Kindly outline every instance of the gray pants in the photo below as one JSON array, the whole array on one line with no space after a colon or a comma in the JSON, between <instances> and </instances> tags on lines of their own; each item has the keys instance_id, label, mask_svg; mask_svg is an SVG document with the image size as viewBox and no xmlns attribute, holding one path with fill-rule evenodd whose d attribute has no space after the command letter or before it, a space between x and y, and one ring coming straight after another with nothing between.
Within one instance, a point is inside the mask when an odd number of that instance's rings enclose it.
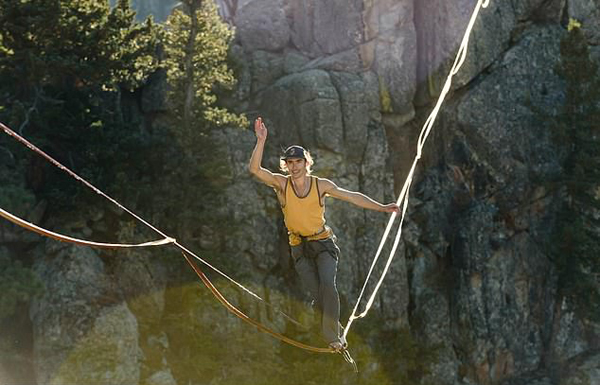
<instances>
[{"instance_id":1,"label":"gray pants","mask_svg":"<svg viewBox=\"0 0 600 385\"><path fill-rule=\"evenodd\" d=\"M303 241L301 245L291 247L291 252L294 263L303 285L310 293L317 305L317 309L321 315L321 324L323 336L328 343L340 340L339 335L339 331L340 305L339 296L336 286L336 280L337 262L340 251L333 238L329 238L324 240L312 241Z\"/></svg>"}]
</instances>

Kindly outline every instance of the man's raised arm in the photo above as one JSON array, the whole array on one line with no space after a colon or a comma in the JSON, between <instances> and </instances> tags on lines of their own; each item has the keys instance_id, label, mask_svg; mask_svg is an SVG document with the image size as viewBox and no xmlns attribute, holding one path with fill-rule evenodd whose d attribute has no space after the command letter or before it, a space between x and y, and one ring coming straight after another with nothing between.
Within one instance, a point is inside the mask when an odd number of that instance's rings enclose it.
<instances>
[{"instance_id":1,"label":"man's raised arm","mask_svg":"<svg viewBox=\"0 0 600 385\"><path fill-rule=\"evenodd\" d=\"M281 188L280 179L284 177L281 175L272 173L272 172L262 167L262 160L264 148L268 132L266 127L260 117L255 120L254 127L255 133L257 138L257 142L251 157L249 165L249 172L256 177L262 182L270 186L277 188Z\"/></svg>"}]
</instances>

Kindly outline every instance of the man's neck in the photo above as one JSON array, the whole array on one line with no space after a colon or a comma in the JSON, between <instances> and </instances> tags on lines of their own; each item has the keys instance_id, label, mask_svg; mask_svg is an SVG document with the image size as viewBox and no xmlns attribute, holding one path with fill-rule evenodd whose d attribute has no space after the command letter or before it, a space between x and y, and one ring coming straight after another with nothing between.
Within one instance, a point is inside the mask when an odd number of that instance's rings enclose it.
<instances>
[{"instance_id":1,"label":"man's neck","mask_svg":"<svg viewBox=\"0 0 600 385\"><path fill-rule=\"evenodd\" d=\"M291 178L295 185L300 187L305 185L306 182L307 184L309 180L309 176L307 174L303 174L303 175L297 177L291 176Z\"/></svg>"},{"instance_id":2,"label":"man's neck","mask_svg":"<svg viewBox=\"0 0 600 385\"><path fill-rule=\"evenodd\" d=\"M310 184L310 179L308 175L307 174L303 174L303 175L296 178L292 177L291 179L294 186L297 194L304 195L306 194L308 186L306 186Z\"/></svg>"}]
</instances>

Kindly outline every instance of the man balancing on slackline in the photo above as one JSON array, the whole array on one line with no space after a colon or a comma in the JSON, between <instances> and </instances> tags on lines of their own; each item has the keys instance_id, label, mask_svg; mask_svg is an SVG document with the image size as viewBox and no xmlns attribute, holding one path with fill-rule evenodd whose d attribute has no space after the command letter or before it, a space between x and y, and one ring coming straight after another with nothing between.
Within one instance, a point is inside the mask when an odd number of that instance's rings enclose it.
<instances>
[{"instance_id":1,"label":"man balancing on slackline","mask_svg":"<svg viewBox=\"0 0 600 385\"><path fill-rule=\"evenodd\" d=\"M255 122L254 126L257 142L251 157L249 167L250 172L262 182L274 188L283 211L285 224L288 230L290 248L295 267L303 284L309 291L316 303L321 316L322 333L331 348L338 350L344 349L345 343L341 341L339 324L340 310L340 303L335 281L338 258L340 251L335 242L336 238L330 228L325 225L324 210L324 198L329 196L343 200L363 208L384 212L399 212L398 206L394 203L384 205L360 193L347 190L339 187L330 180L311 175L312 158L307 150L297 145L288 147L280 159L280 169L285 175L271 172L261 166L267 134L267 129L260 116Z\"/></svg>"}]
</instances>

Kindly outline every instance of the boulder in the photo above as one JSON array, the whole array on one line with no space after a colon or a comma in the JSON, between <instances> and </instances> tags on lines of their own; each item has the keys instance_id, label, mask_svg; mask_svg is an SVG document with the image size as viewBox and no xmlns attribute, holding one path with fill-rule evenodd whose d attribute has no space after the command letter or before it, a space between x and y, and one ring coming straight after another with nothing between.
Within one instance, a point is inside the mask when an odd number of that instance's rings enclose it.
<instances>
[{"instance_id":1,"label":"boulder","mask_svg":"<svg viewBox=\"0 0 600 385\"><path fill-rule=\"evenodd\" d=\"M550 115L557 111L563 98L561 84L554 70L559 50L559 42L564 33L562 29L555 27L535 29L525 37L513 48L506 53L494 72L485 78L459 103L457 113L458 123L462 130L470 139L470 144L480 157L488 163L501 178L511 178L510 189L517 188L527 181L527 173L533 172L539 176L550 175L559 171L558 159L550 140L549 130L544 126L536 122L536 112L527 106L529 102Z\"/></svg>"},{"instance_id":2,"label":"boulder","mask_svg":"<svg viewBox=\"0 0 600 385\"><path fill-rule=\"evenodd\" d=\"M379 109L378 84L375 75L371 72L360 75L344 72L336 72L331 74L333 84L339 94L343 123L344 153L348 162L359 164L364 157L367 144L368 130L368 126L370 122L379 122L381 117L378 113Z\"/></svg>"},{"instance_id":3,"label":"boulder","mask_svg":"<svg viewBox=\"0 0 600 385\"><path fill-rule=\"evenodd\" d=\"M164 293L166 285L166 281L165 274L157 263L153 261L153 256L146 250L142 251L121 252L111 265L113 280L118 287L130 310L135 314L140 330L145 332L156 326L162 318L165 305L164 302Z\"/></svg>"},{"instance_id":4,"label":"boulder","mask_svg":"<svg viewBox=\"0 0 600 385\"><path fill-rule=\"evenodd\" d=\"M262 110L270 131L269 148L277 150L266 154L279 155L280 150L294 143L302 145L310 150L321 146L335 152L339 152L342 147L343 136L342 121L338 94L327 72L320 70L311 70L286 76L264 91L262 98ZM280 111L290 111L283 116Z\"/></svg>"},{"instance_id":5,"label":"boulder","mask_svg":"<svg viewBox=\"0 0 600 385\"><path fill-rule=\"evenodd\" d=\"M576 367L578 363L577 357L584 353L594 349L585 336L590 334L590 327L589 323L581 319L564 299L559 305L555 315L555 332L552 336L552 353L553 357L556 362L564 362L573 361L572 365Z\"/></svg>"},{"instance_id":6,"label":"boulder","mask_svg":"<svg viewBox=\"0 0 600 385\"><path fill-rule=\"evenodd\" d=\"M286 75L297 72L301 71L304 67L310 60L310 59L298 51L296 50L288 50L284 56L284 71Z\"/></svg>"},{"instance_id":7,"label":"boulder","mask_svg":"<svg viewBox=\"0 0 600 385\"><path fill-rule=\"evenodd\" d=\"M360 47L357 47L327 56L322 56L314 59L303 66L303 69L321 69L329 71L359 72L365 68L362 60Z\"/></svg>"},{"instance_id":8,"label":"boulder","mask_svg":"<svg viewBox=\"0 0 600 385\"><path fill-rule=\"evenodd\" d=\"M284 61L283 56L265 51L257 50L251 53L252 92L252 93L256 93L271 85L283 76L284 70L283 65Z\"/></svg>"},{"instance_id":9,"label":"boulder","mask_svg":"<svg viewBox=\"0 0 600 385\"><path fill-rule=\"evenodd\" d=\"M139 381L140 369L139 364L138 327L136 319L127 306L116 293L105 271L104 264L95 251L88 248L61 244L58 248L55 241L47 241L52 247L46 248L46 255L37 257L34 268L46 287L44 295L34 300L31 305L30 314L33 326L33 345L37 382L46 384L91 383L131 384Z\"/></svg>"}]
</instances>

